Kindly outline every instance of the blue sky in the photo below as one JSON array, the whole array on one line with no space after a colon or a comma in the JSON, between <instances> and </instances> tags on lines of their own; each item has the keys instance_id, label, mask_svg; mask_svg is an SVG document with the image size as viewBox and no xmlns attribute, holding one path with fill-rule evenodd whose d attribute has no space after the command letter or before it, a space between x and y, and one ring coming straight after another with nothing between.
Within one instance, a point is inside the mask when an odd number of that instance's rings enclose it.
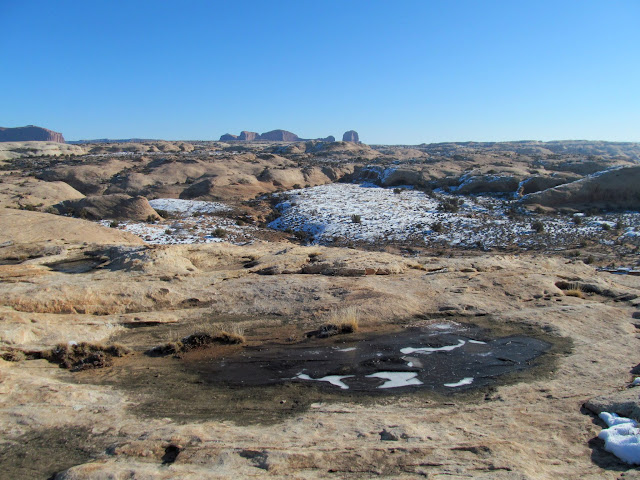
<instances>
[{"instance_id":1,"label":"blue sky","mask_svg":"<svg viewBox=\"0 0 640 480\"><path fill-rule=\"evenodd\" d=\"M355 128L364 142L417 144L421 142L578 139L640 141L640 0L566 1L389 1L367 0L315 1L99 1L28 1L0 0L0 126L10 127L34 124L62 132L68 140L95 138L217 139L222 133L238 133L243 129L262 132L282 127L304 137L341 136L344 131Z\"/></svg>"}]
</instances>

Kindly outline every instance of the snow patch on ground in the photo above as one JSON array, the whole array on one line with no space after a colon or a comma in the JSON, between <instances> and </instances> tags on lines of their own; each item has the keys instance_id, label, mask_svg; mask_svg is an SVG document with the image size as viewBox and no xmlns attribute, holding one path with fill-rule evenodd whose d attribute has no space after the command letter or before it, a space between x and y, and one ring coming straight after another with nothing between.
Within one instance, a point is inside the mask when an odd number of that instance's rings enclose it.
<instances>
[{"instance_id":1,"label":"snow patch on ground","mask_svg":"<svg viewBox=\"0 0 640 480\"><path fill-rule=\"evenodd\" d=\"M211 214L232 211L229 207L221 203L178 199L154 199L149 202L154 209L162 210L169 213L174 217L157 223L134 222L130 221L116 223L106 220L99 221L101 225L120 229L138 236L150 244L180 244L213 243L225 241L238 244L245 244L253 240L256 228L250 225L238 226L235 220Z\"/></svg>"},{"instance_id":2,"label":"snow patch on ground","mask_svg":"<svg viewBox=\"0 0 640 480\"><path fill-rule=\"evenodd\" d=\"M163 210L170 213L188 214L191 215L201 213L211 213L222 212L232 210L227 206L221 203L202 201L188 200L178 199L163 198L159 199L154 199L149 201L149 203L155 210Z\"/></svg>"},{"instance_id":3,"label":"snow patch on ground","mask_svg":"<svg viewBox=\"0 0 640 480\"><path fill-rule=\"evenodd\" d=\"M619 416L614 413L603 412L598 416L610 427L602 430L598 436L605 441L605 450L615 455L626 463L640 465L640 429L638 423L631 419Z\"/></svg>"},{"instance_id":4,"label":"snow patch on ground","mask_svg":"<svg viewBox=\"0 0 640 480\"><path fill-rule=\"evenodd\" d=\"M584 217L578 226L569 215L533 214L523 210L514 216L512 208L519 207L515 202L496 196L458 196L440 192L430 195L418 190L383 188L367 184L346 184L336 183L287 192L284 199L277 207L283 215L269 224L271 228L304 232L312 236L315 243L326 244L344 240L357 242L416 241L429 245L444 245L487 248L517 245L522 248L544 245L566 248L587 238L597 240L603 243L612 242L611 237L624 234L631 238L640 228L640 214L636 212ZM463 201L457 212L445 211L441 203L448 200ZM618 220L628 226L625 232L613 232ZM544 232L537 232L533 227L536 220L542 221Z\"/></svg>"},{"instance_id":5,"label":"snow patch on ground","mask_svg":"<svg viewBox=\"0 0 640 480\"><path fill-rule=\"evenodd\" d=\"M387 381L382 385L377 388L383 389L403 387L414 385L420 385L424 383L417 378L417 373L411 372L378 372L365 376L368 378L377 378L384 379Z\"/></svg>"}]
</instances>

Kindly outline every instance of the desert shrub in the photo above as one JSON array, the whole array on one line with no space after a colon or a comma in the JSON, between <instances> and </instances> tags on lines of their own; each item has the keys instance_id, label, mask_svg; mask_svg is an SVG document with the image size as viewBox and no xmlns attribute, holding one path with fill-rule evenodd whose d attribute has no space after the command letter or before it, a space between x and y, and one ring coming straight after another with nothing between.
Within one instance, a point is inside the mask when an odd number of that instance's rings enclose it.
<instances>
[{"instance_id":1,"label":"desert shrub","mask_svg":"<svg viewBox=\"0 0 640 480\"><path fill-rule=\"evenodd\" d=\"M78 344L60 344L48 351L43 352L41 356L50 362L59 364L63 368L69 369L72 371L77 371L112 366L112 357L121 357L131 352L128 348L117 344L107 345L96 343L83 342Z\"/></svg>"},{"instance_id":2,"label":"desert shrub","mask_svg":"<svg viewBox=\"0 0 640 480\"><path fill-rule=\"evenodd\" d=\"M615 228L617 230L621 230L625 228L626 228L626 226L622 220L618 220L616 223Z\"/></svg>"},{"instance_id":3,"label":"desert shrub","mask_svg":"<svg viewBox=\"0 0 640 480\"><path fill-rule=\"evenodd\" d=\"M155 223L161 219L156 215L150 214L146 219L146 223Z\"/></svg>"},{"instance_id":4,"label":"desert shrub","mask_svg":"<svg viewBox=\"0 0 640 480\"><path fill-rule=\"evenodd\" d=\"M607 223L602 223L602 225L601 225L603 230L605 231L609 231L611 230L611 226Z\"/></svg>"},{"instance_id":5,"label":"desert shrub","mask_svg":"<svg viewBox=\"0 0 640 480\"><path fill-rule=\"evenodd\" d=\"M574 216L573 219L573 223L578 226L582 225L582 217L580 216Z\"/></svg>"},{"instance_id":6,"label":"desert shrub","mask_svg":"<svg viewBox=\"0 0 640 480\"><path fill-rule=\"evenodd\" d=\"M352 214L351 217L352 224L353 223L361 223L361 216L356 214Z\"/></svg>"},{"instance_id":7,"label":"desert shrub","mask_svg":"<svg viewBox=\"0 0 640 480\"><path fill-rule=\"evenodd\" d=\"M320 326L318 330L310 332L309 336L316 336L320 338L324 338L336 335L353 333L359 331L359 323L360 313L357 307L353 307L342 308L344 309L333 310L330 314L327 322Z\"/></svg>"},{"instance_id":8,"label":"desert shrub","mask_svg":"<svg viewBox=\"0 0 640 480\"><path fill-rule=\"evenodd\" d=\"M544 232L545 228L543 223L541 221L537 220L538 221L534 221L531 225L531 227L535 232L540 233Z\"/></svg>"},{"instance_id":9,"label":"desert shrub","mask_svg":"<svg viewBox=\"0 0 640 480\"><path fill-rule=\"evenodd\" d=\"M242 329L236 326L229 328L215 328L210 331L199 331L182 338L181 340L169 342L163 345L157 346L146 352L146 354L153 356L179 355L189 351L208 347L215 344L224 345L238 345L246 342Z\"/></svg>"},{"instance_id":10,"label":"desert shrub","mask_svg":"<svg viewBox=\"0 0 640 480\"><path fill-rule=\"evenodd\" d=\"M585 264L592 264L595 260L594 256L593 255L589 255L584 261Z\"/></svg>"},{"instance_id":11,"label":"desert shrub","mask_svg":"<svg viewBox=\"0 0 640 480\"><path fill-rule=\"evenodd\" d=\"M455 213L459 211L460 207L464 202L462 199L452 198L446 198L441 200L437 208L440 211L451 213Z\"/></svg>"},{"instance_id":12,"label":"desert shrub","mask_svg":"<svg viewBox=\"0 0 640 480\"><path fill-rule=\"evenodd\" d=\"M394 188L393 191L394 194L400 194L405 190L402 188Z\"/></svg>"},{"instance_id":13,"label":"desert shrub","mask_svg":"<svg viewBox=\"0 0 640 480\"><path fill-rule=\"evenodd\" d=\"M109 225L112 228L118 228L119 224L117 221L111 221Z\"/></svg>"},{"instance_id":14,"label":"desert shrub","mask_svg":"<svg viewBox=\"0 0 640 480\"><path fill-rule=\"evenodd\" d=\"M441 233L444 229L444 227L442 223L440 222L435 222L430 225L431 230L437 233Z\"/></svg>"},{"instance_id":15,"label":"desert shrub","mask_svg":"<svg viewBox=\"0 0 640 480\"><path fill-rule=\"evenodd\" d=\"M26 359L26 357L25 353L19 350L9 350L9 351L2 353L0 356L3 360L11 362L18 362L22 361Z\"/></svg>"},{"instance_id":16,"label":"desert shrub","mask_svg":"<svg viewBox=\"0 0 640 480\"><path fill-rule=\"evenodd\" d=\"M228 234L228 232L222 228L218 227L212 232L212 236L218 238L225 238Z\"/></svg>"}]
</instances>

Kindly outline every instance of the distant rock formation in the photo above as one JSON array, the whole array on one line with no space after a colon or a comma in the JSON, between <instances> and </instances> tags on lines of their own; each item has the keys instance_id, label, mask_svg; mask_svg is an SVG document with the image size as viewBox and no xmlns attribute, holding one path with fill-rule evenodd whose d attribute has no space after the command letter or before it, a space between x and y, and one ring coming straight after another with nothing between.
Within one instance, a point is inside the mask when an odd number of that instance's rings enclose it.
<instances>
[{"instance_id":1,"label":"distant rock formation","mask_svg":"<svg viewBox=\"0 0 640 480\"><path fill-rule=\"evenodd\" d=\"M52 131L44 128L30 125L24 127L8 128L0 127L0 142L29 141L47 141L61 143L65 143L64 137L61 133Z\"/></svg>"},{"instance_id":2,"label":"distant rock formation","mask_svg":"<svg viewBox=\"0 0 640 480\"><path fill-rule=\"evenodd\" d=\"M346 142L360 143L358 134L355 130L351 130L349 131L348 131L343 134L343 138L342 140Z\"/></svg>"},{"instance_id":3,"label":"distant rock formation","mask_svg":"<svg viewBox=\"0 0 640 480\"><path fill-rule=\"evenodd\" d=\"M227 134L229 133L225 134L220 137L220 141L231 141L238 140L238 136L237 135Z\"/></svg>"},{"instance_id":4,"label":"distant rock formation","mask_svg":"<svg viewBox=\"0 0 640 480\"><path fill-rule=\"evenodd\" d=\"M297 135L289 131L283 130L278 129L261 134L259 137L260 140L275 141L285 141L292 142L301 140Z\"/></svg>"},{"instance_id":5,"label":"distant rock formation","mask_svg":"<svg viewBox=\"0 0 640 480\"><path fill-rule=\"evenodd\" d=\"M268 141L291 142L307 141L308 140L299 137L294 133L284 130L278 129L260 134L248 131L242 131L240 135L225 134L220 137L220 141ZM335 142L335 137L329 135L328 137L319 139L318 140L329 142ZM355 133L357 139L357 132L356 134Z\"/></svg>"},{"instance_id":6,"label":"distant rock formation","mask_svg":"<svg viewBox=\"0 0 640 480\"><path fill-rule=\"evenodd\" d=\"M255 140L260 139L261 135L256 132L244 131L243 130L238 138L238 140L250 141L254 141Z\"/></svg>"}]
</instances>

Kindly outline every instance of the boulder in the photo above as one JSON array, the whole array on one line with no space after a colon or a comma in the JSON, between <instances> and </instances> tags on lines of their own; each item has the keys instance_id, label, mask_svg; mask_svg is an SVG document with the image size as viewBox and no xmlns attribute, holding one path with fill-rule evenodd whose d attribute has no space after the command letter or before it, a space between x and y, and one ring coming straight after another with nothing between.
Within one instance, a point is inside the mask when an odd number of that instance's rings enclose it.
<instances>
[{"instance_id":1,"label":"boulder","mask_svg":"<svg viewBox=\"0 0 640 480\"><path fill-rule=\"evenodd\" d=\"M122 194L115 194L111 195L103 195L86 197L81 199L64 201L53 206L61 214L71 213L75 216L96 220L105 219L136 220L145 221L150 217L159 217L156 211L151 207L146 198L141 196L135 197Z\"/></svg>"},{"instance_id":2,"label":"boulder","mask_svg":"<svg viewBox=\"0 0 640 480\"><path fill-rule=\"evenodd\" d=\"M497 193L515 193L518 189L520 183L519 179L511 176L495 175L477 175L475 176L465 176L461 177L462 182L457 187L453 187L451 190L459 194Z\"/></svg>"}]
</instances>

